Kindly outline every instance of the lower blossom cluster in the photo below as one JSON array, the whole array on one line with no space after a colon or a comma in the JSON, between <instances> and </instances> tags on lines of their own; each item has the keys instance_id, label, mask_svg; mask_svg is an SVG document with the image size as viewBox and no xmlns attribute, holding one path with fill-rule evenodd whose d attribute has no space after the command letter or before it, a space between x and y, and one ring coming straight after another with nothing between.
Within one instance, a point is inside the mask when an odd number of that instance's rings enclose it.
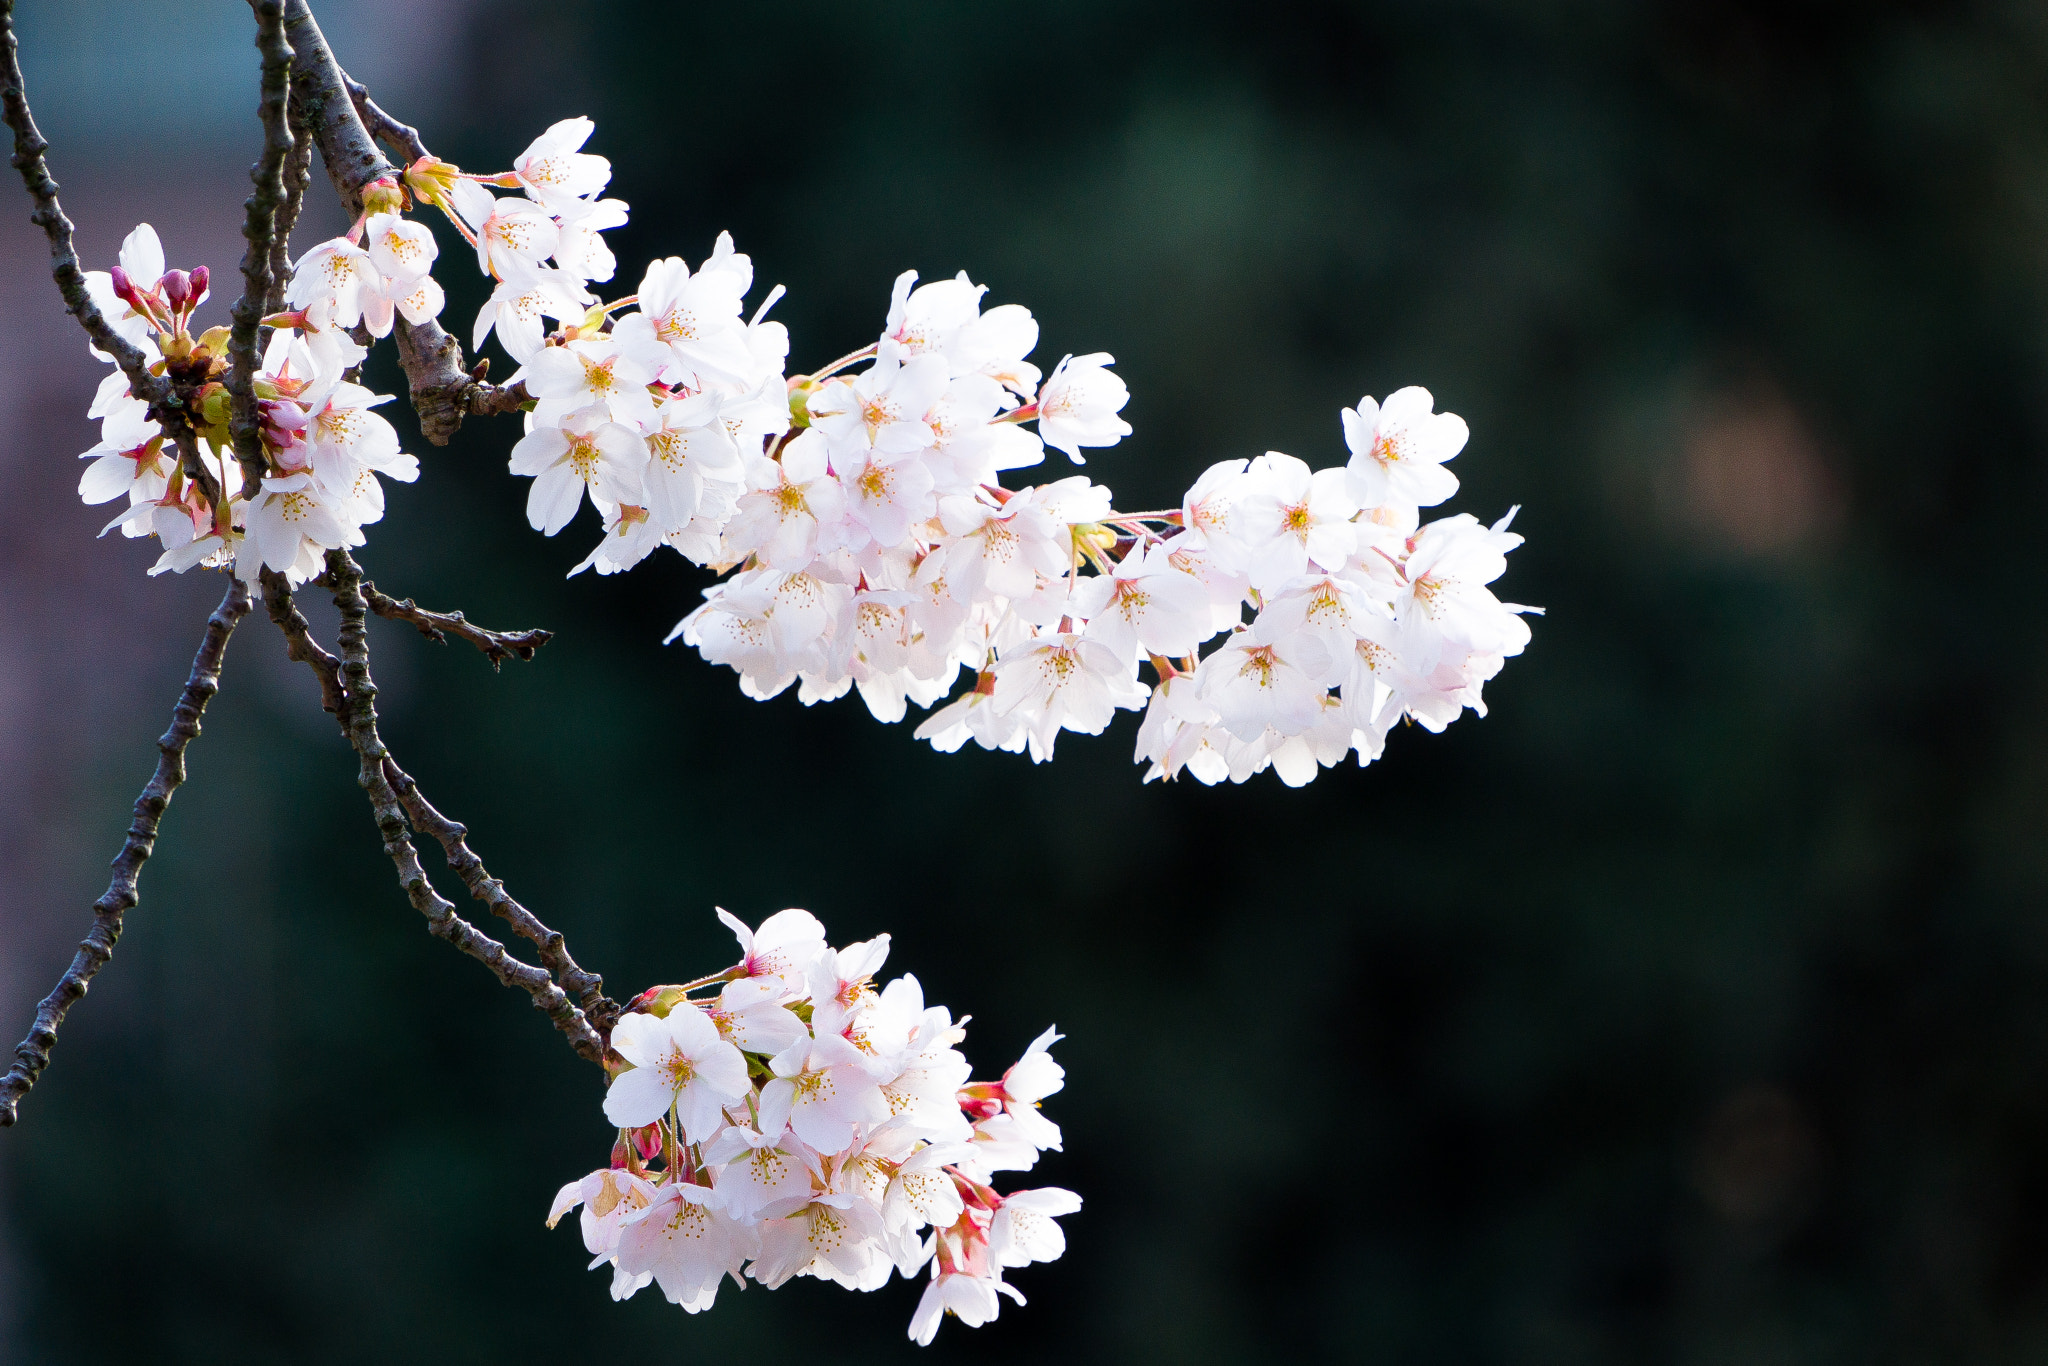
<instances>
[{"instance_id":1,"label":"lower blossom cluster","mask_svg":"<svg viewBox=\"0 0 2048 1366\"><path fill-rule=\"evenodd\" d=\"M755 930L721 910L742 951L736 966L698 982L648 989L611 1030L605 1116L619 1130L609 1165L561 1188L548 1215L549 1227L577 1208L592 1268L610 1266L614 1299L626 1299L651 1284L691 1314L710 1308L724 1279L774 1288L807 1275L866 1292L929 1269L930 1279L910 1325L910 1337L926 1345L948 1312L972 1327L996 1318L1002 1296L1024 1303L1005 1271L1061 1256L1066 1244L1057 1218L1080 1209L1079 1197L1052 1186L1001 1194L991 1184L997 1172L1030 1170L1042 1151L1061 1149L1061 1134L1038 1104L1063 1086L1063 1070L1048 1053L1060 1036L1049 1028L997 1082L974 1082L958 1048L966 1023L926 1000L912 975L873 985L889 951L888 935L834 950L814 916L792 908L769 917Z\"/></svg>"}]
</instances>

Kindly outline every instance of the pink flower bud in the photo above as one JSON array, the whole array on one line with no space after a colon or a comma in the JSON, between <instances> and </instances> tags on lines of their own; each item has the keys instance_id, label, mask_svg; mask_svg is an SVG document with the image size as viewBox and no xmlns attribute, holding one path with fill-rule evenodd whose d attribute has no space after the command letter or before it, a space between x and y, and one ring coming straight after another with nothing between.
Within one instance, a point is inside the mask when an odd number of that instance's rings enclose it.
<instances>
[{"instance_id":1,"label":"pink flower bud","mask_svg":"<svg viewBox=\"0 0 2048 1366\"><path fill-rule=\"evenodd\" d=\"M192 277L186 271L174 269L169 271L162 277L161 286L165 297L174 311L183 311L194 297Z\"/></svg>"},{"instance_id":2,"label":"pink flower bud","mask_svg":"<svg viewBox=\"0 0 2048 1366\"><path fill-rule=\"evenodd\" d=\"M194 307L209 294L209 269L202 265L195 268L190 274L190 278Z\"/></svg>"},{"instance_id":3,"label":"pink flower bud","mask_svg":"<svg viewBox=\"0 0 2048 1366\"><path fill-rule=\"evenodd\" d=\"M130 277L122 267L116 265L110 270L112 286L116 295L139 312L146 312L143 302Z\"/></svg>"}]
</instances>

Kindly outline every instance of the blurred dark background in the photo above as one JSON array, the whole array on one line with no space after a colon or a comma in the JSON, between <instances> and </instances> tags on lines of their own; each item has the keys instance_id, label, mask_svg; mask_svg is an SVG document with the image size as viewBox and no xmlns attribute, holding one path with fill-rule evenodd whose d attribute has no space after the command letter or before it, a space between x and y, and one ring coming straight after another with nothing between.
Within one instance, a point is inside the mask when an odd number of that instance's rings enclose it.
<instances>
[{"instance_id":1,"label":"blurred dark background","mask_svg":"<svg viewBox=\"0 0 2048 1366\"><path fill-rule=\"evenodd\" d=\"M2011 1362L2048 1359L2048 733L2042 518L2048 389L2048 6L2013 3L1126 3L671 6L385 0L320 8L341 57L446 158L495 169L555 118L589 112L634 222L613 235L625 291L652 254L703 255L722 227L779 283L799 370L871 339L898 270L970 274L1042 319L1041 360L1104 348L1130 382L1135 436L1087 465L1128 507L1168 503L1209 462L1270 448L1337 462L1339 406L1419 381L1473 425L1455 511L1523 509L1505 597L1548 605L1531 649L1488 688L1491 718L1395 735L1381 764L1326 772L1308 789L1139 785L1131 720L1035 769L1017 755L936 755L859 706L745 701L731 675L659 640L708 580L673 556L619 579L563 578L597 534L589 515L553 542L526 529L506 424L475 423L392 500L362 559L382 587L497 624L556 628L538 661L493 675L477 655L376 625L387 738L493 867L623 993L729 961L712 909L812 908L841 943L885 930L931 997L975 1016L966 1051L989 1074L1057 1021L1067 1148L1026 1179L1082 1192L1066 1260L1013 1276L1032 1304L977 1332L949 1322L922 1361ZM917 1287L732 1292L694 1319L649 1293L615 1306L572 1230L541 1228L551 1193L606 1155L597 1079L517 996L426 935L392 880L342 744L264 622L243 629L126 938L0 1149L0 1355L24 1362L904 1360ZM219 582L147 580L141 543L91 540L105 515L70 496L95 371L57 307L19 191L3 187L6 534L0 538L0 1024L15 1038L81 932ZM24 61L95 265L148 216L178 262L234 271L255 68L240 5L23 3ZM449 321L465 335L481 287L448 250Z\"/></svg>"}]
</instances>

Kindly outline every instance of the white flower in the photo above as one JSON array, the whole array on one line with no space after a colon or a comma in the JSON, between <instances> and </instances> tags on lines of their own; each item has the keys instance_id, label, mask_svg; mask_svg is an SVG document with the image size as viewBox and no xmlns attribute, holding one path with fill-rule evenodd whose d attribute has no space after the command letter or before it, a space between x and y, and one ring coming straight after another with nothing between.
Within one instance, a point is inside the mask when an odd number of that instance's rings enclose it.
<instances>
[{"instance_id":1,"label":"white flower","mask_svg":"<svg viewBox=\"0 0 2048 1366\"><path fill-rule=\"evenodd\" d=\"M587 1250L597 1259L594 1265L609 1261L615 1264L621 1226L627 1218L652 1204L660 1192L652 1182L629 1171L603 1168L563 1187L557 1194L546 1220L547 1227L554 1228L562 1216L581 1205L580 1226ZM616 1268L612 1295L616 1299L628 1298L652 1278L648 1273L632 1274Z\"/></svg>"},{"instance_id":2,"label":"white flower","mask_svg":"<svg viewBox=\"0 0 2048 1366\"><path fill-rule=\"evenodd\" d=\"M1263 616L1203 659L1197 671L1199 695L1219 715L1219 724L1240 740L1256 742L1270 726L1283 734L1296 734L1318 721L1326 688L1319 680L1332 670L1326 649L1311 635L1287 631Z\"/></svg>"},{"instance_id":3,"label":"white flower","mask_svg":"<svg viewBox=\"0 0 2048 1366\"><path fill-rule=\"evenodd\" d=\"M1008 1194L994 1215L989 1232L990 1259L1001 1267L1020 1267L1036 1261L1052 1261L1063 1255L1066 1245L1064 1233L1054 1219L1080 1211L1081 1197L1062 1188L1047 1187Z\"/></svg>"},{"instance_id":4,"label":"white flower","mask_svg":"<svg viewBox=\"0 0 2048 1366\"><path fill-rule=\"evenodd\" d=\"M579 151L595 128L587 116L561 120L548 128L513 162L513 174L533 199L559 212L573 201L601 192L610 181L611 167L607 158Z\"/></svg>"},{"instance_id":5,"label":"white flower","mask_svg":"<svg viewBox=\"0 0 2048 1366\"><path fill-rule=\"evenodd\" d=\"M969 1327L977 1327L996 1319L1000 1308L999 1291L1021 1305L1025 1303L1024 1295L1001 1280L962 1273L941 1272L935 1266L934 1277L927 1287L912 1318L908 1335L920 1345L930 1345L945 1314L953 1314Z\"/></svg>"},{"instance_id":6,"label":"white flower","mask_svg":"<svg viewBox=\"0 0 2048 1366\"><path fill-rule=\"evenodd\" d=\"M624 225L629 219L629 206L618 198L598 201L574 200L555 207L560 235L552 258L566 274L581 281L610 281L616 270L616 258L598 234L604 231Z\"/></svg>"},{"instance_id":7,"label":"white flower","mask_svg":"<svg viewBox=\"0 0 2048 1366\"><path fill-rule=\"evenodd\" d=\"M1045 443L1065 452L1074 463L1082 463L1081 446L1111 446L1132 432L1131 426L1117 415L1129 400L1129 392L1122 379L1105 368L1115 363L1108 353L1094 353L1077 357L1067 356L1058 364L1038 394L1038 430Z\"/></svg>"},{"instance_id":8,"label":"white flower","mask_svg":"<svg viewBox=\"0 0 2048 1366\"><path fill-rule=\"evenodd\" d=\"M753 554L770 567L798 569L810 563L820 549L821 527L836 524L844 511L844 490L830 473L825 438L819 432L801 432L784 446L777 462L758 457L748 460L749 492L741 497L726 534L729 558L737 560Z\"/></svg>"},{"instance_id":9,"label":"white flower","mask_svg":"<svg viewBox=\"0 0 2048 1366\"><path fill-rule=\"evenodd\" d=\"M614 327L617 334L663 347L677 376L700 381L706 377L745 381L756 366L740 314L745 287L738 272L706 263L693 276L683 258L671 257L653 261L644 273L638 292L638 312L622 317Z\"/></svg>"},{"instance_id":10,"label":"white flower","mask_svg":"<svg viewBox=\"0 0 2048 1366\"><path fill-rule=\"evenodd\" d=\"M1490 529L1465 513L1425 525L1412 540L1413 548L1404 566L1404 583L1394 603L1396 615L1404 628L1404 642L1423 668L1441 641L1450 640L1471 650L1503 655L1518 654L1529 640L1529 628L1515 608L1502 604L1485 586L1505 572L1506 556L1523 538L1506 530L1514 515L1512 511Z\"/></svg>"},{"instance_id":11,"label":"white flower","mask_svg":"<svg viewBox=\"0 0 2048 1366\"><path fill-rule=\"evenodd\" d=\"M1014 716L1025 724L1034 763L1050 759L1057 732L1063 728L1085 734L1100 734L1118 709L1141 709L1150 690L1134 677L1135 664L1125 664L1112 649L1099 641L1071 633L1038 637L1005 651L996 663L995 709Z\"/></svg>"},{"instance_id":12,"label":"white flower","mask_svg":"<svg viewBox=\"0 0 2048 1366\"><path fill-rule=\"evenodd\" d=\"M514 447L510 459L511 473L536 477L528 496L527 513L531 526L549 536L556 534L576 515L587 486L595 498L639 505L642 499L642 471L647 461L646 443L632 429L607 420L604 409L594 407L566 416L559 427L538 425Z\"/></svg>"},{"instance_id":13,"label":"white flower","mask_svg":"<svg viewBox=\"0 0 2048 1366\"><path fill-rule=\"evenodd\" d=\"M334 238L310 248L294 266L285 299L296 308L305 309L322 300L331 308L332 324L343 329L354 327L363 317L365 292L375 296L381 291L383 278L369 255L347 238Z\"/></svg>"},{"instance_id":14,"label":"white flower","mask_svg":"<svg viewBox=\"0 0 2048 1366\"><path fill-rule=\"evenodd\" d=\"M726 983L716 1001L703 1004L703 1009L722 1035L744 1051L772 1055L778 1054L807 1034L806 1027L787 1002L788 990L780 978L770 976Z\"/></svg>"},{"instance_id":15,"label":"white flower","mask_svg":"<svg viewBox=\"0 0 2048 1366\"><path fill-rule=\"evenodd\" d=\"M913 525L926 521L936 512L933 474L926 463L914 455L887 455L878 450L860 451L842 463L841 477L847 517L877 544L889 548L903 543Z\"/></svg>"},{"instance_id":16,"label":"white flower","mask_svg":"<svg viewBox=\"0 0 2048 1366\"><path fill-rule=\"evenodd\" d=\"M763 1223L759 1230L759 1252L748 1274L772 1290L800 1273L834 1281L848 1289L876 1290L886 1279L893 1266L882 1245L884 1231L878 1211L865 1198L853 1193L820 1193L788 1217Z\"/></svg>"},{"instance_id":17,"label":"white flower","mask_svg":"<svg viewBox=\"0 0 2048 1366\"><path fill-rule=\"evenodd\" d=\"M1312 472L1305 462L1282 453L1269 452L1252 462L1246 474L1253 488L1237 504L1248 559L1246 565L1252 587L1265 591L1307 572L1311 563L1329 571L1342 568L1357 542L1351 521L1359 509L1349 493L1349 474L1341 467Z\"/></svg>"},{"instance_id":18,"label":"white flower","mask_svg":"<svg viewBox=\"0 0 2048 1366\"><path fill-rule=\"evenodd\" d=\"M1022 1057L1004 1075L999 1087L1004 1110L1016 1123L1021 1135L1039 1149L1061 1150L1061 1136L1058 1127L1044 1117L1039 1107L1044 1098L1064 1088L1064 1070L1050 1055L1050 1046L1063 1038L1050 1026L1026 1050Z\"/></svg>"},{"instance_id":19,"label":"white flower","mask_svg":"<svg viewBox=\"0 0 2048 1366\"><path fill-rule=\"evenodd\" d=\"M811 1168L796 1150L800 1145L788 1139L786 1126L767 1136L745 1125L729 1125L704 1150L704 1162L717 1168L716 1185L731 1215L744 1223L757 1223L764 1217L782 1217L807 1202L812 1191Z\"/></svg>"},{"instance_id":20,"label":"white flower","mask_svg":"<svg viewBox=\"0 0 2048 1366\"><path fill-rule=\"evenodd\" d=\"M1064 527L1056 523L1028 490L995 507L976 498L952 497L939 500L939 515L949 539L941 554L930 556L918 571L925 581L943 572L953 595L968 602L984 593L1016 599L1034 592L1040 576L1057 577L1071 568L1071 544Z\"/></svg>"},{"instance_id":21,"label":"white flower","mask_svg":"<svg viewBox=\"0 0 2048 1366\"><path fill-rule=\"evenodd\" d=\"M1171 562L1167 545L1137 547L1108 573L1081 580L1074 592L1074 613L1087 621L1086 636L1110 647L1127 665L1135 665L1141 652L1174 659L1187 655L1213 633L1209 589Z\"/></svg>"},{"instance_id":22,"label":"white flower","mask_svg":"<svg viewBox=\"0 0 2048 1366\"><path fill-rule=\"evenodd\" d=\"M888 1117L888 1107L860 1051L840 1035L828 1033L819 1038L799 1040L770 1061L775 1078L762 1087L760 1103L762 1129L776 1130L785 1119L798 1138L823 1152L837 1152L851 1145L857 1126L878 1123Z\"/></svg>"},{"instance_id":23,"label":"white flower","mask_svg":"<svg viewBox=\"0 0 2048 1366\"><path fill-rule=\"evenodd\" d=\"M613 421L649 428L656 423L654 400L648 388L660 363L658 356L629 336L601 334L542 349L525 367L525 386L537 401L532 417L537 427L556 425L569 413L599 405Z\"/></svg>"},{"instance_id":24,"label":"white flower","mask_svg":"<svg viewBox=\"0 0 2048 1366\"><path fill-rule=\"evenodd\" d=\"M579 283L558 270L543 267L513 274L499 282L491 298L479 312L472 334L472 346L479 350L494 327L506 352L525 365L542 351L546 332L542 318L565 320L582 318L590 299Z\"/></svg>"},{"instance_id":25,"label":"white flower","mask_svg":"<svg viewBox=\"0 0 2048 1366\"><path fill-rule=\"evenodd\" d=\"M681 532L711 503L719 503L727 516L745 488L746 466L719 415L717 405L700 398L659 403L654 423L645 430L649 456L645 474L648 509L663 534Z\"/></svg>"},{"instance_id":26,"label":"white flower","mask_svg":"<svg viewBox=\"0 0 2048 1366\"><path fill-rule=\"evenodd\" d=\"M754 930L720 907L715 914L736 936L743 954L738 967L748 979L773 979L785 992L796 993L804 988L812 963L826 950L824 926L807 911L791 907L767 918Z\"/></svg>"},{"instance_id":27,"label":"white flower","mask_svg":"<svg viewBox=\"0 0 2048 1366\"><path fill-rule=\"evenodd\" d=\"M364 224L368 255L378 271L389 281L411 281L428 274L438 254L438 245L431 230L422 224L407 220L396 214L371 214Z\"/></svg>"},{"instance_id":28,"label":"white flower","mask_svg":"<svg viewBox=\"0 0 2048 1366\"><path fill-rule=\"evenodd\" d=\"M604 1108L607 1119L617 1126L630 1128L653 1123L675 1108L686 1141L697 1142L710 1138L722 1122L722 1107L743 1098L750 1089L745 1061L736 1046L722 1038L712 1021L692 1004L677 1002L663 1019L643 1012L623 1015L612 1030L611 1048L634 1066L614 1079L606 1093Z\"/></svg>"},{"instance_id":29,"label":"white flower","mask_svg":"<svg viewBox=\"0 0 2048 1366\"><path fill-rule=\"evenodd\" d=\"M813 426L831 438L836 449L873 450L891 454L909 454L930 447L936 437L924 416L946 390L950 379L947 363L939 356L916 356L902 363L880 360L852 380L833 379L809 396L807 406Z\"/></svg>"},{"instance_id":30,"label":"white flower","mask_svg":"<svg viewBox=\"0 0 2048 1366\"><path fill-rule=\"evenodd\" d=\"M1456 492L1458 481L1442 464L1462 451L1470 435L1466 423L1454 414L1434 414L1432 394L1425 388L1413 386L1396 391L1381 405L1366 395L1355 408L1341 412L1345 441L1352 454L1349 464L1352 497L1362 507L1402 504L1424 507L1442 503Z\"/></svg>"},{"instance_id":31,"label":"white flower","mask_svg":"<svg viewBox=\"0 0 2048 1366\"><path fill-rule=\"evenodd\" d=\"M759 1248L754 1232L726 1213L722 1197L714 1189L673 1180L661 1187L653 1202L623 1219L616 1252L620 1272L642 1277L650 1274L668 1299L694 1314L711 1307L720 1281L728 1274L739 1280L742 1263Z\"/></svg>"},{"instance_id":32,"label":"white flower","mask_svg":"<svg viewBox=\"0 0 2048 1366\"><path fill-rule=\"evenodd\" d=\"M332 501L309 473L263 478L261 492L249 510L247 531L261 557L262 563L281 572L289 571L301 559L305 545L331 550L353 543L350 526L338 515Z\"/></svg>"},{"instance_id":33,"label":"white flower","mask_svg":"<svg viewBox=\"0 0 2048 1366\"><path fill-rule=\"evenodd\" d=\"M480 271L500 280L533 270L557 251L561 232L554 218L535 202L520 198L499 198L473 180L457 180L450 195L457 212L474 234Z\"/></svg>"}]
</instances>

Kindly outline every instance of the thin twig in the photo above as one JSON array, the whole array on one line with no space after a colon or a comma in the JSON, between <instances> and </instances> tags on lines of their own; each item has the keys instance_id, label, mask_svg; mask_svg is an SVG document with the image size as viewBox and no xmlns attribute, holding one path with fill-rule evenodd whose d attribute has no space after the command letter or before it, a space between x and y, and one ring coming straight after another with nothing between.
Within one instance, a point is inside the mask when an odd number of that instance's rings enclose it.
<instances>
[{"instance_id":1,"label":"thin twig","mask_svg":"<svg viewBox=\"0 0 2048 1366\"><path fill-rule=\"evenodd\" d=\"M114 330L92 299L75 248L72 225L58 201L59 186L49 172L45 154L50 147L37 128L26 96L12 21L14 0L0 0L0 116L12 131L15 150L10 162L21 174L35 207L29 219L44 230L50 249L53 277L67 308L97 347L112 358L129 380L131 393L145 401L176 447L187 476L201 486L211 500L217 494L216 482L200 460L197 443L183 400L166 378L152 374L145 353Z\"/></svg>"},{"instance_id":2,"label":"thin twig","mask_svg":"<svg viewBox=\"0 0 2048 1366\"><path fill-rule=\"evenodd\" d=\"M408 164L430 156L417 129L394 118L381 108L370 95L366 87L342 71L341 79L359 116L372 136L404 155Z\"/></svg>"},{"instance_id":3,"label":"thin twig","mask_svg":"<svg viewBox=\"0 0 2048 1366\"><path fill-rule=\"evenodd\" d=\"M265 315L283 312L292 266L289 239L298 219L305 191L310 182L313 141L303 122L295 97L287 101L288 123L295 136L283 171L284 199L276 211L271 247L270 287L265 299Z\"/></svg>"},{"instance_id":4,"label":"thin twig","mask_svg":"<svg viewBox=\"0 0 2048 1366\"><path fill-rule=\"evenodd\" d=\"M122 931L124 914L138 904L138 877L154 846L159 824L174 792L186 777L184 751L200 733L202 712L218 690L224 651L235 626L251 606L247 590L238 580L230 579L228 590L210 618L167 731L158 741L159 759L154 773L134 804L132 823L120 853L115 857L109 888L94 904L94 924L55 987L39 1005L33 1027L15 1051L16 1060L0 1083L0 1127L14 1124L18 1116L18 1104L50 1061L58 1030L70 1007L86 994L92 978L108 962Z\"/></svg>"},{"instance_id":5,"label":"thin twig","mask_svg":"<svg viewBox=\"0 0 2048 1366\"><path fill-rule=\"evenodd\" d=\"M279 212L286 196L285 166L295 142L288 124L288 91L292 51L284 32L283 0L249 0L256 19L256 44L262 59L259 113L265 136L262 155L250 171L255 190L245 203L244 235L247 243L242 263L243 292L231 310L230 367L227 384L231 397L230 433L243 473L243 497L254 498L266 468L260 433L260 415L254 385L262 343L260 323L274 289L273 276Z\"/></svg>"},{"instance_id":6,"label":"thin twig","mask_svg":"<svg viewBox=\"0 0 2048 1366\"><path fill-rule=\"evenodd\" d=\"M376 686L369 672L367 626L368 605L361 591L362 571L346 551L334 550L327 554L327 579L342 617L339 641L346 730L360 761L359 781L370 801L387 853L412 904L428 921L431 932L487 966L502 984L526 991L582 1057L601 1063L605 1045L584 1015L544 969L526 964L461 917L429 882L408 833L405 810L383 766L390 757L378 733L375 710Z\"/></svg>"},{"instance_id":7,"label":"thin twig","mask_svg":"<svg viewBox=\"0 0 2048 1366\"><path fill-rule=\"evenodd\" d=\"M490 875L480 859L466 844L467 827L442 815L423 795L416 782L388 757L384 761L384 772L404 807L414 829L440 843L451 869L461 877L473 896L510 925L514 931L537 946L541 960L562 987L577 996L587 1017L600 1030L608 1031L622 1008L603 993L602 977L581 969L569 953L563 934L548 927L506 891L503 883Z\"/></svg>"},{"instance_id":8,"label":"thin twig","mask_svg":"<svg viewBox=\"0 0 2048 1366\"><path fill-rule=\"evenodd\" d=\"M507 656L530 662L538 649L552 638L552 632L542 629L507 632L494 631L469 622L460 611L441 613L417 607L411 599L394 599L366 580L361 588L371 611L383 618L409 622L422 634L437 643L446 643L447 635L452 634L472 644L486 655L496 670Z\"/></svg>"}]
</instances>

